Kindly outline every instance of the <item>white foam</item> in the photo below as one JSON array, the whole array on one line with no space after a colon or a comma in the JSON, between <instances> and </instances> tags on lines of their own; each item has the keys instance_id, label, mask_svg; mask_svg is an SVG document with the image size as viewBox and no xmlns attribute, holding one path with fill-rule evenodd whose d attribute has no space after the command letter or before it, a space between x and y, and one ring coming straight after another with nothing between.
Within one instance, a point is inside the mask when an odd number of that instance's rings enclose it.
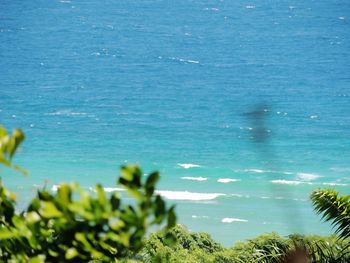
<instances>
[{"instance_id":1,"label":"white foam","mask_svg":"<svg viewBox=\"0 0 350 263\"><path fill-rule=\"evenodd\" d=\"M222 183L227 183L240 181L240 179L225 178L219 178L217 181L217 182Z\"/></svg>"},{"instance_id":2,"label":"white foam","mask_svg":"<svg viewBox=\"0 0 350 263\"><path fill-rule=\"evenodd\" d=\"M183 200L200 201L204 201L216 199L216 198L221 196L225 196L225 194L219 193L200 193L184 191L173 191L163 190L159 190L155 192L159 194L163 197L170 200Z\"/></svg>"},{"instance_id":3,"label":"white foam","mask_svg":"<svg viewBox=\"0 0 350 263\"><path fill-rule=\"evenodd\" d=\"M199 64L199 61L191 60L183 60L188 63Z\"/></svg>"},{"instance_id":4,"label":"white foam","mask_svg":"<svg viewBox=\"0 0 350 263\"><path fill-rule=\"evenodd\" d=\"M104 188L103 188L105 192L110 192L121 191L125 191L125 189L121 188L116 188L106 187Z\"/></svg>"},{"instance_id":5,"label":"white foam","mask_svg":"<svg viewBox=\"0 0 350 263\"><path fill-rule=\"evenodd\" d=\"M247 5L246 8L249 9L255 9L255 6L253 5Z\"/></svg>"},{"instance_id":6,"label":"white foam","mask_svg":"<svg viewBox=\"0 0 350 263\"><path fill-rule=\"evenodd\" d=\"M205 181L209 178L201 177L182 177L180 178L186 180L201 181Z\"/></svg>"},{"instance_id":7,"label":"white foam","mask_svg":"<svg viewBox=\"0 0 350 263\"><path fill-rule=\"evenodd\" d=\"M54 185L51 187L51 191L57 192L56 191L58 190L59 186L60 185Z\"/></svg>"},{"instance_id":8,"label":"white foam","mask_svg":"<svg viewBox=\"0 0 350 263\"><path fill-rule=\"evenodd\" d=\"M187 59L172 57L170 57L170 59L175 60L186 63L199 64L200 62L196 60Z\"/></svg>"},{"instance_id":9,"label":"white foam","mask_svg":"<svg viewBox=\"0 0 350 263\"><path fill-rule=\"evenodd\" d=\"M318 115L311 115L310 118L313 119L317 119L318 117Z\"/></svg>"},{"instance_id":10,"label":"white foam","mask_svg":"<svg viewBox=\"0 0 350 263\"><path fill-rule=\"evenodd\" d=\"M257 169L246 169L243 171L248 172L263 173L267 172L271 172L272 171Z\"/></svg>"},{"instance_id":11,"label":"white foam","mask_svg":"<svg viewBox=\"0 0 350 263\"><path fill-rule=\"evenodd\" d=\"M286 171L282 171L268 170L258 169L252 168L252 169L236 170L234 170L234 172L238 172L255 173L275 173L279 174L278 173L282 174L291 175L294 173L292 172Z\"/></svg>"},{"instance_id":12,"label":"white foam","mask_svg":"<svg viewBox=\"0 0 350 263\"><path fill-rule=\"evenodd\" d=\"M224 218L220 221L223 223L227 223L240 222L248 222L248 220L236 218Z\"/></svg>"},{"instance_id":13,"label":"white foam","mask_svg":"<svg viewBox=\"0 0 350 263\"><path fill-rule=\"evenodd\" d=\"M306 181L311 181L316 179L320 177L319 175L310 173L297 173L297 177L301 180Z\"/></svg>"},{"instance_id":14,"label":"white foam","mask_svg":"<svg viewBox=\"0 0 350 263\"><path fill-rule=\"evenodd\" d=\"M202 167L200 165L196 164L187 163L181 164L183 163L178 163L177 165L185 169L196 168Z\"/></svg>"},{"instance_id":15,"label":"white foam","mask_svg":"<svg viewBox=\"0 0 350 263\"><path fill-rule=\"evenodd\" d=\"M272 180L271 182L275 184L281 184L294 185L298 185L304 183L300 181L283 180Z\"/></svg>"}]
</instances>

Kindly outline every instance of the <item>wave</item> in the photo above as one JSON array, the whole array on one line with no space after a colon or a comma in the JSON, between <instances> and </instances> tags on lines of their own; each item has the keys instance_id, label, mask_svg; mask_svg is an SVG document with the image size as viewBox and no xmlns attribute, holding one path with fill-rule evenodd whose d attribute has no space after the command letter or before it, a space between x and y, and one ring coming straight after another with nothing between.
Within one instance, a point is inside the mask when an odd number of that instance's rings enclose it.
<instances>
[{"instance_id":1,"label":"wave","mask_svg":"<svg viewBox=\"0 0 350 263\"><path fill-rule=\"evenodd\" d=\"M53 116L84 116L93 117L94 115L86 113L87 112L76 112L69 110L62 110L58 111L44 114L46 115Z\"/></svg>"},{"instance_id":2,"label":"wave","mask_svg":"<svg viewBox=\"0 0 350 263\"><path fill-rule=\"evenodd\" d=\"M169 59L181 62L195 64L199 64L200 62L196 60L186 59L174 57L170 57Z\"/></svg>"},{"instance_id":3,"label":"wave","mask_svg":"<svg viewBox=\"0 0 350 263\"><path fill-rule=\"evenodd\" d=\"M180 178L186 180L201 181L205 181L209 178L201 177L182 177Z\"/></svg>"},{"instance_id":4,"label":"wave","mask_svg":"<svg viewBox=\"0 0 350 263\"><path fill-rule=\"evenodd\" d=\"M301 201L305 202L309 200L306 199L297 199L299 198L288 199L287 197L279 196L272 197L266 196L261 196L258 198L263 199L268 199L283 200L288 200Z\"/></svg>"},{"instance_id":5,"label":"wave","mask_svg":"<svg viewBox=\"0 0 350 263\"><path fill-rule=\"evenodd\" d=\"M206 201L216 199L216 198L221 196L225 196L225 194L219 193L200 193L184 191L175 191L161 190L157 190L156 193L167 199L172 200L181 200L200 201Z\"/></svg>"},{"instance_id":6,"label":"wave","mask_svg":"<svg viewBox=\"0 0 350 263\"><path fill-rule=\"evenodd\" d=\"M292 175L293 173L294 172L283 171L267 170L252 168L250 169L238 170L234 170L234 172L238 172L253 173L275 173L279 174L277 173L288 175Z\"/></svg>"},{"instance_id":7,"label":"wave","mask_svg":"<svg viewBox=\"0 0 350 263\"><path fill-rule=\"evenodd\" d=\"M254 169L247 169L243 170L244 172L253 173L278 173L277 171L269 170L258 169L252 168ZM282 173L284 173L283 171Z\"/></svg>"},{"instance_id":8,"label":"wave","mask_svg":"<svg viewBox=\"0 0 350 263\"><path fill-rule=\"evenodd\" d=\"M224 218L220 221L223 223L227 223L240 222L248 222L248 220L236 218Z\"/></svg>"},{"instance_id":9,"label":"wave","mask_svg":"<svg viewBox=\"0 0 350 263\"><path fill-rule=\"evenodd\" d=\"M243 171L248 172L261 173L272 172L268 170L254 169L246 169Z\"/></svg>"},{"instance_id":10,"label":"wave","mask_svg":"<svg viewBox=\"0 0 350 263\"><path fill-rule=\"evenodd\" d=\"M298 181L286 180L272 180L271 182L275 184L282 184L293 185L308 184L313 184L309 182Z\"/></svg>"},{"instance_id":11,"label":"wave","mask_svg":"<svg viewBox=\"0 0 350 263\"><path fill-rule=\"evenodd\" d=\"M307 173L297 173L297 177L301 180L306 181L310 181L315 180L321 176L317 174Z\"/></svg>"},{"instance_id":12,"label":"wave","mask_svg":"<svg viewBox=\"0 0 350 263\"><path fill-rule=\"evenodd\" d=\"M236 179L226 178L219 178L217 181L217 182L222 183L227 183L241 181L240 179Z\"/></svg>"},{"instance_id":13,"label":"wave","mask_svg":"<svg viewBox=\"0 0 350 263\"><path fill-rule=\"evenodd\" d=\"M200 165L196 164L187 163L181 164L183 163L178 163L177 165L185 169L196 168L202 167Z\"/></svg>"},{"instance_id":14,"label":"wave","mask_svg":"<svg viewBox=\"0 0 350 263\"><path fill-rule=\"evenodd\" d=\"M103 188L105 192L109 192L122 191L126 191L125 189L121 188L103 187L105 188ZM51 187L51 191L55 192L59 189L60 185L54 185ZM96 191L94 187L89 187L88 189L91 191L95 192Z\"/></svg>"}]
</instances>

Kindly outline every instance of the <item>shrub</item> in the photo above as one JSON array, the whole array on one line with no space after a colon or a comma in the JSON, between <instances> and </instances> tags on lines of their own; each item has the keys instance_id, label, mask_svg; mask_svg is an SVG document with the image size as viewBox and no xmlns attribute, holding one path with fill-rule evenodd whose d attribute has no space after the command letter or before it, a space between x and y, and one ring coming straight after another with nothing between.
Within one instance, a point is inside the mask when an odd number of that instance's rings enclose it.
<instances>
[{"instance_id":1,"label":"shrub","mask_svg":"<svg viewBox=\"0 0 350 263\"><path fill-rule=\"evenodd\" d=\"M244 242L237 242L233 247L225 248L211 239L209 235L204 233L191 233L183 226L179 225L169 231L175 235L178 241L174 246L168 246L164 240L164 232L152 234L145 244L145 248L138 254L138 258L143 262L188 262L192 263L196 262L207 263L245 263L249 262L264 263L271 263L294 262L296 261L288 261L299 253L306 253L310 263L343 263L350 262L350 251L348 244L345 240L339 240L337 236L325 237L315 236L293 235L284 238L275 233L265 234Z\"/></svg>"},{"instance_id":2,"label":"shrub","mask_svg":"<svg viewBox=\"0 0 350 263\"><path fill-rule=\"evenodd\" d=\"M166 223L165 229L169 229L175 225L176 221L174 206L167 208L165 203L161 197L155 194L155 187L159 178L159 174L155 172L148 175L146 180L142 180L142 171L136 166L122 166L118 184L125 188L127 192L134 200L133 204L124 204L118 193L112 193L109 197L101 185L94 186L95 194L92 194L75 183L61 185L55 193L44 190L39 190L36 197L31 201L27 209L20 213L15 213L15 196L7 190L4 185L0 183L0 257L2 261L29 262L77 262L95 260L102 262L109 262L128 257L131 253L135 253L142 248L145 235L150 226ZM0 162L7 166L23 172L21 168L12 164L11 160L16 150L25 137L20 130L15 130L11 136L1 126L0 131ZM168 234L165 239L172 240L172 236Z\"/></svg>"}]
</instances>

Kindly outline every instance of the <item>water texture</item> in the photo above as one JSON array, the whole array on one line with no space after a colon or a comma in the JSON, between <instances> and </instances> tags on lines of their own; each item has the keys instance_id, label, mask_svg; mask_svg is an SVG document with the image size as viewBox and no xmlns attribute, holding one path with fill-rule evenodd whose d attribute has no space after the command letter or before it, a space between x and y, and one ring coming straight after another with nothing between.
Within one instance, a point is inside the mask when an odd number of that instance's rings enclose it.
<instances>
[{"instance_id":1,"label":"water texture","mask_svg":"<svg viewBox=\"0 0 350 263\"><path fill-rule=\"evenodd\" d=\"M318 187L334 187L343 193L350 193L350 5L347 0L311 1L189 1L99 1L95 0L73 1L16 1L2 0L0 6L0 122L9 128L22 127L28 137L15 161L30 171L30 176L25 178L2 169L4 181L18 194L19 208L44 184L55 190L60 182L76 180L88 189L96 182L102 183L108 192L121 190L114 183L122 163L139 163L146 171L159 170L162 175L158 193L176 204L180 222L186 224L191 230L208 232L225 245L269 231L276 231L284 235L295 232L321 234L331 233L330 226L321 222L312 210L308 197L312 190ZM264 113L256 118L251 114L257 109Z\"/></svg>"}]
</instances>

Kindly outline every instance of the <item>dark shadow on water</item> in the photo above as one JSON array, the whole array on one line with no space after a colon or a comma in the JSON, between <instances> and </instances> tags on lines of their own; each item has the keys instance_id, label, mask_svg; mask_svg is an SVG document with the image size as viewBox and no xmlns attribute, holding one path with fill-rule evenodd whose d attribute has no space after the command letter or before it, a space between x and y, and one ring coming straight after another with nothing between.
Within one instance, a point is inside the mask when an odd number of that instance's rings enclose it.
<instances>
[{"instance_id":1,"label":"dark shadow on water","mask_svg":"<svg viewBox=\"0 0 350 263\"><path fill-rule=\"evenodd\" d=\"M277 171L274 179L281 179L282 166L271 141L273 134L274 127L268 126L269 120L271 117L271 112L272 106L266 103L261 103L254 106L247 112L244 115L248 122L250 127L249 131L251 140L256 150L256 153L261 161L265 166L265 170ZM291 232L299 231L303 232L303 218L298 205L293 201L295 194L288 186L284 186L284 193L285 201L282 207L282 203L276 201L276 203L280 208L286 224ZM283 186L279 186L272 183L270 189L273 197L278 197L277 190L281 190ZM285 207L289 207L287 211Z\"/></svg>"}]
</instances>

